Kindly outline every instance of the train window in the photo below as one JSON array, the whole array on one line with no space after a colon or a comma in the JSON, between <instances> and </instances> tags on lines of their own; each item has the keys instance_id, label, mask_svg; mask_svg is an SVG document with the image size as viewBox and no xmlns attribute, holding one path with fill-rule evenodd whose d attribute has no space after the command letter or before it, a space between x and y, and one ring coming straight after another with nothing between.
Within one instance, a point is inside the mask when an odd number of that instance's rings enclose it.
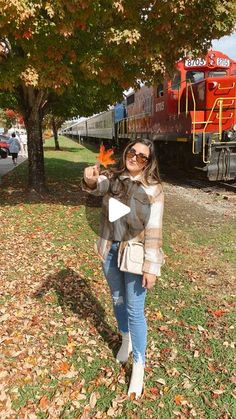
<instances>
[{"instance_id":1,"label":"train window","mask_svg":"<svg viewBox=\"0 0 236 419\"><path fill-rule=\"evenodd\" d=\"M152 98L150 97L145 97L144 100L144 112L147 113L151 113L152 111Z\"/></svg>"},{"instance_id":2,"label":"train window","mask_svg":"<svg viewBox=\"0 0 236 419\"><path fill-rule=\"evenodd\" d=\"M225 70L211 70L213 71L209 71L208 76L211 77L223 77L227 75L227 71Z\"/></svg>"},{"instance_id":3,"label":"train window","mask_svg":"<svg viewBox=\"0 0 236 419\"><path fill-rule=\"evenodd\" d=\"M171 89L174 90L178 90L180 86L181 80L181 76L180 72L176 73L175 73L173 78L171 82Z\"/></svg>"},{"instance_id":4,"label":"train window","mask_svg":"<svg viewBox=\"0 0 236 419\"><path fill-rule=\"evenodd\" d=\"M186 80L191 81L189 82L194 83L200 81L204 79L204 72L202 71L187 71L186 74Z\"/></svg>"},{"instance_id":5,"label":"train window","mask_svg":"<svg viewBox=\"0 0 236 419\"><path fill-rule=\"evenodd\" d=\"M135 95L133 94L127 97L127 105L130 105L134 103Z\"/></svg>"},{"instance_id":6,"label":"train window","mask_svg":"<svg viewBox=\"0 0 236 419\"><path fill-rule=\"evenodd\" d=\"M160 83L157 87L157 97L162 97L163 95L163 90L164 88L163 83Z\"/></svg>"}]
</instances>

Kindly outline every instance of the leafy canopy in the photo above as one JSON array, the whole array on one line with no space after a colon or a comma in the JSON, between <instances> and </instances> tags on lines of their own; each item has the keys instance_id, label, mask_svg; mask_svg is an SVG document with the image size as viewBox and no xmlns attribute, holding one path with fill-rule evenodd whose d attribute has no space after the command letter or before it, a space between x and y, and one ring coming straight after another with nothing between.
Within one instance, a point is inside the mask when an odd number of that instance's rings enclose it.
<instances>
[{"instance_id":1,"label":"leafy canopy","mask_svg":"<svg viewBox=\"0 0 236 419\"><path fill-rule=\"evenodd\" d=\"M198 53L208 48L212 39L230 33L233 29L235 21L235 1L217 0L158 0L154 1L140 0L45 0L36 1L24 0L0 0L1 15L0 20L1 38L9 40L12 49L7 59L1 60L0 89L10 90L21 84L39 89L47 89L59 93L70 86L84 84L88 81L96 81L110 87L118 84L124 88L134 85L136 79L147 80L160 76L165 69L170 70L176 60L190 51Z\"/></svg>"}]
</instances>

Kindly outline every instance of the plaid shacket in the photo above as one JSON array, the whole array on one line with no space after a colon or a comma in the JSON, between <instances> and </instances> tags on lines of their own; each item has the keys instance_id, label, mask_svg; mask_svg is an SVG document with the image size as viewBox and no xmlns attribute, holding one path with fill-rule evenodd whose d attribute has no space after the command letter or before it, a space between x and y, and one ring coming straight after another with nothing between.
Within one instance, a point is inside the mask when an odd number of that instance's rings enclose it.
<instances>
[{"instance_id":1,"label":"plaid shacket","mask_svg":"<svg viewBox=\"0 0 236 419\"><path fill-rule=\"evenodd\" d=\"M120 180L115 180L118 182L128 178L130 181L128 186L129 190L122 199L122 203L131 207L131 212L125 218L125 223L121 218L114 223L111 223L108 218L108 200L113 196L109 191L109 179L104 175L99 176L96 189L89 188L83 180L82 183L82 189L95 196L103 196L102 215L102 220L100 226L100 233L99 238L96 243L95 248L101 259L105 261L112 244L112 240L117 240L117 235L114 236L114 228L118 227L118 231L123 230L123 240L120 240L118 261L120 256L122 258L122 253L129 240L125 240L125 228L129 233L129 237L133 237L131 241L138 241L144 243L144 251L143 272L161 276L161 267L164 263L164 255L162 249L162 222L164 202L164 196L161 184L149 185L145 185L139 176L134 177L125 174L120 176ZM142 228L143 224L146 227ZM149 215L145 222L147 215Z\"/></svg>"}]
</instances>

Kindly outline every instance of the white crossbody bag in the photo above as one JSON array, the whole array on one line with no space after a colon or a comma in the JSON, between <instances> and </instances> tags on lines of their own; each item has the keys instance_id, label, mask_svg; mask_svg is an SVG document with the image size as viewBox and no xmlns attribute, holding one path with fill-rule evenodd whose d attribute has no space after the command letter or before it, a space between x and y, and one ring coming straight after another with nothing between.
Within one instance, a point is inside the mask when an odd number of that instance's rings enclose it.
<instances>
[{"instance_id":1,"label":"white crossbody bag","mask_svg":"<svg viewBox=\"0 0 236 419\"><path fill-rule=\"evenodd\" d=\"M142 269L144 258L144 247L143 243L139 242L133 242L131 241L127 243L126 247L125 247L121 256L118 260L118 266L121 271L133 273L142 275L143 273Z\"/></svg>"}]
</instances>

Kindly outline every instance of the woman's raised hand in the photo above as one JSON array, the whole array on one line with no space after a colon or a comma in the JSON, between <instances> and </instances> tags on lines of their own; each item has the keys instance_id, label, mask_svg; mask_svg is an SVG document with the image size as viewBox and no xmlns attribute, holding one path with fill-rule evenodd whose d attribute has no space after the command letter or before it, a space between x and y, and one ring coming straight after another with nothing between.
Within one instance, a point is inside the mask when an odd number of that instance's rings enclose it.
<instances>
[{"instance_id":1,"label":"woman's raised hand","mask_svg":"<svg viewBox=\"0 0 236 419\"><path fill-rule=\"evenodd\" d=\"M84 180L87 185L91 188L95 188L97 184L97 182L99 175L99 167L96 163L96 165L85 168L84 173Z\"/></svg>"}]
</instances>

